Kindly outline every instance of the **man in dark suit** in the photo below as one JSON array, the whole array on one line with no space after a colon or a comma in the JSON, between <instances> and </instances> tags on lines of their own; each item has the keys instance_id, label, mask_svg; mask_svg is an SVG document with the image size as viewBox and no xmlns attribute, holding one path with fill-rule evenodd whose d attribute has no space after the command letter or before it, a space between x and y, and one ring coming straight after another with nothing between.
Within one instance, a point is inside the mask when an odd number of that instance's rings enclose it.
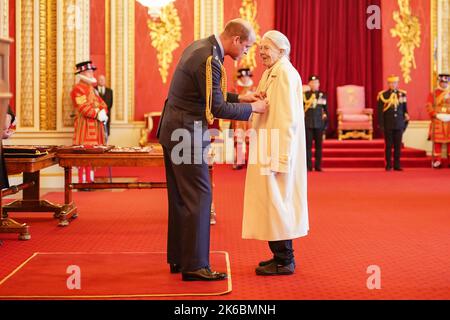
<instances>
[{"instance_id":1,"label":"man in dark suit","mask_svg":"<svg viewBox=\"0 0 450 320\"><path fill-rule=\"evenodd\" d=\"M378 95L378 108L379 128L384 131L385 147L386 171L392 170L392 146L394 149L394 171L402 171L400 162L403 133L409 120L409 116L407 110L407 96L405 91L398 89L399 81L399 77L394 75L388 77L388 82L389 90L381 91Z\"/></svg>"},{"instance_id":2,"label":"man in dark suit","mask_svg":"<svg viewBox=\"0 0 450 320\"><path fill-rule=\"evenodd\" d=\"M167 259L172 273L182 272L182 280L187 281L197 280L206 281L227 279L227 274L212 271L209 264L211 188L206 156L210 142L208 125L212 124L215 118L220 118L247 121L253 112L264 113L268 105L255 94L243 96L226 92L226 78L223 60L228 55L236 61L253 46L256 36L250 24L242 19L236 19L229 22L220 36L213 35L208 38L193 42L183 53L174 73L158 130L158 138L163 147L168 191L169 218Z\"/></svg>"},{"instance_id":3,"label":"man in dark suit","mask_svg":"<svg viewBox=\"0 0 450 320\"><path fill-rule=\"evenodd\" d=\"M312 156L312 152L313 140L315 144L315 164L314 166L316 171L322 171L322 153L323 135L328 117L327 98L326 94L320 90L320 80L318 76L314 75L309 78L309 82L308 85L312 90L304 93L305 126L306 130L307 154L307 165L308 171L313 171Z\"/></svg>"},{"instance_id":4,"label":"man in dark suit","mask_svg":"<svg viewBox=\"0 0 450 320\"><path fill-rule=\"evenodd\" d=\"M106 87L106 80L104 75L100 75L98 79L98 85L96 89L100 96L106 104L108 109L108 115L109 115L108 119L106 123L106 136L109 137L110 133L110 132L111 110L113 105L113 92L111 88Z\"/></svg>"}]
</instances>

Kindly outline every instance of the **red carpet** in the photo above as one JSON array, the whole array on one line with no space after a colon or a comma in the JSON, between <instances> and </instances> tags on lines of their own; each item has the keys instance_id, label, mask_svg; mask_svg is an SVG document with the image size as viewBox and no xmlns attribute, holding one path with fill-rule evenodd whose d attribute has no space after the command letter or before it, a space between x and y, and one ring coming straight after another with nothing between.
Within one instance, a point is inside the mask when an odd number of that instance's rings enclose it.
<instances>
[{"instance_id":1,"label":"red carpet","mask_svg":"<svg viewBox=\"0 0 450 320\"><path fill-rule=\"evenodd\" d=\"M0 298L33 298L46 299L79 298L83 299L130 298L187 296L212 296L225 294L231 292L231 273L228 281L210 282L206 284L199 282L188 283L180 281L180 274L171 274L167 272L167 266L165 262L165 253L36 253L0 283ZM211 263L224 270L229 270L228 254L224 252L213 252L211 256ZM67 272L68 266L75 266L79 269L80 289L70 290L67 284L68 279L74 271ZM68 283L73 285L73 277Z\"/></svg>"},{"instance_id":2,"label":"red carpet","mask_svg":"<svg viewBox=\"0 0 450 320\"><path fill-rule=\"evenodd\" d=\"M379 139L370 141L362 140L346 140L342 141L334 140L325 140L323 146L323 168L384 168L385 164L384 155L384 140ZM425 151L408 148L403 148L402 153L402 166L408 168L427 168L431 167L431 159L427 156Z\"/></svg>"},{"instance_id":3,"label":"red carpet","mask_svg":"<svg viewBox=\"0 0 450 320\"><path fill-rule=\"evenodd\" d=\"M450 170L410 169L403 172L386 172L382 169L361 170L329 169L322 173L311 172L309 179L310 236L294 241L297 266L296 275L285 277L257 277L253 270L259 261L271 257L266 242L241 240L241 228L245 171L234 171L228 166L218 166L215 171L215 203L218 215L218 224L212 227L211 250L229 252L233 279L233 292L213 299L450 299L450 212L449 208ZM79 208L79 218L66 228L59 228L49 214L11 214L18 220L30 223L31 241L21 242L13 235L0 235L4 245L0 247L0 280L7 276L35 252L161 252L166 250L167 215L166 190L135 190L122 192L107 192L75 193L74 198ZM125 169L113 169L117 176L138 176L143 179L164 177L162 170L149 168L127 173ZM381 268L381 290L369 290L366 285L368 279L367 268L373 264ZM51 193L45 197L52 201L62 201L64 193ZM168 269L159 271L161 279L167 277ZM206 297L190 297L197 299L209 299ZM213 265L215 269L224 270L219 266ZM176 280L176 284L183 285L181 281Z\"/></svg>"}]
</instances>

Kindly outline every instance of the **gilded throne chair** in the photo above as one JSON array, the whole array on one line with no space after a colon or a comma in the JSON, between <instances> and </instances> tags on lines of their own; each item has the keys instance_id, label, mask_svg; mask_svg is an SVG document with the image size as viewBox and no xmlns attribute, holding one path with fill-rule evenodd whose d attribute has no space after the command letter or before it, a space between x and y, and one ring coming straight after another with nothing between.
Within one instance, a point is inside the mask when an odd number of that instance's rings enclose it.
<instances>
[{"instance_id":1,"label":"gilded throne chair","mask_svg":"<svg viewBox=\"0 0 450 320\"><path fill-rule=\"evenodd\" d=\"M338 136L339 140L354 138L358 139L359 138L372 140L373 134L373 110L365 107L365 92L364 87L353 85L348 85L337 88L337 102L338 110L337 108L338 122Z\"/></svg>"}]
</instances>

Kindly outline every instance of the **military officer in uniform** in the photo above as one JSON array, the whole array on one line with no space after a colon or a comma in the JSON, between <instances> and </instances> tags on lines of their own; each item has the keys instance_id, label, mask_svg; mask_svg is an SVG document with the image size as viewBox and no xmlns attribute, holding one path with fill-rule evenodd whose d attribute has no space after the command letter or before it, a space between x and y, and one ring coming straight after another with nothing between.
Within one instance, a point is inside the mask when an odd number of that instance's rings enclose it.
<instances>
[{"instance_id":1,"label":"military officer in uniform","mask_svg":"<svg viewBox=\"0 0 450 320\"><path fill-rule=\"evenodd\" d=\"M172 273L181 272L183 281L198 280L202 281L223 280L227 278L227 274L211 270L209 259L210 233L211 188L207 160L204 156L207 152L210 142L208 138L208 126L214 122L214 118L218 118L247 121L253 112L264 113L268 103L254 94L243 96L226 92L227 81L223 60L228 55L236 61L253 46L256 36L252 27L246 20L236 19L228 22L223 33L193 42L183 53L174 73L157 134L164 153L168 195L169 216L168 221L168 240L167 259Z\"/></svg>"},{"instance_id":2,"label":"military officer in uniform","mask_svg":"<svg viewBox=\"0 0 450 320\"><path fill-rule=\"evenodd\" d=\"M384 131L385 147L385 167L386 171L392 170L392 147L394 150L394 171L402 171L400 160L401 155L402 141L403 133L410 118L409 117L407 109L407 92L398 88L399 84L399 77L394 75L387 78L389 89L380 92L377 99L378 103L378 108L379 128Z\"/></svg>"},{"instance_id":3,"label":"military officer in uniform","mask_svg":"<svg viewBox=\"0 0 450 320\"><path fill-rule=\"evenodd\" d=\"M312 171L313 167L312 158L312 152L313 140L315 144L315 163L314 167L316 171L322 171L322 154L323 134L328 117L327 98L326 94L320 90L320 80L318 76L312 75L309 79L308 85L312 90L304 93L305 126L306 130L307 162L308 171Z\"/></svg>"},{"instance_id":4,"label":"military officer in uniform","mask_svg":"<svg viewBox=\"0 0 450 320\"><path fill-rule=\"evenodd\" d=\"M447 158L450 167L450 91L448 82L450 78L450 74L440 74L438 79L439 85L434 93L430 93L426 107L431 119L431 123L429 133L429 139L434 142L434 151L433 149L434 157L433 168L441 168L442 164L442 145L447 143Z\"/></svg>"}]
</instances>

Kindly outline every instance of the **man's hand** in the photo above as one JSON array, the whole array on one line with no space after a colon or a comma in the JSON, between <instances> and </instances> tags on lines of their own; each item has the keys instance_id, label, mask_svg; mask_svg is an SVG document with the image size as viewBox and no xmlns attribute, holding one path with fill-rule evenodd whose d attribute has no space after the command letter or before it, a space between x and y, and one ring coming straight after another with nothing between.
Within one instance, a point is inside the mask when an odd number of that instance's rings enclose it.
<instances>
[{"instance_id":1,"label":"man's hand","mask_svg":"<svg viewBox=\"0 0 450 320\"><path fill-rule=\"evenodd\" d=\"M410 121L410 117L408 113L406 113L405 116L405 121Z\"/></svg>"},{"instance_id":2,"label":"man's hand","mask_svg":"<svg viewBox=\"0 0 450 320\"><path fill-rule=\"evenodd\" d=\"M239 95L238 98L241 103L251 103L255 102L260 99L259 95L255 93L248 93L250 94L243 95Z\"/></svg>"},{"instance_id":3,"label":"man's hand","mask_svg":"<svg viewBox=\"0 0 450 320\"><path fill-rule=\"evenodd\" d=\"M268 102L267 100L259 100L251 104L253 113L257 113L262 114L266 112L268 107L269 107Z\"/></svg>"},{"instance_id":4,"label":"man's hand","mask_svg":"<svg viewBox=\"0 0 450 320\"><path fill-rule=\"evenodd\" d=\"M105 110L103 108L97 115L97 119L101 122L106 122L108 121L108 117Z\"/></svg>"}]
</instances>

